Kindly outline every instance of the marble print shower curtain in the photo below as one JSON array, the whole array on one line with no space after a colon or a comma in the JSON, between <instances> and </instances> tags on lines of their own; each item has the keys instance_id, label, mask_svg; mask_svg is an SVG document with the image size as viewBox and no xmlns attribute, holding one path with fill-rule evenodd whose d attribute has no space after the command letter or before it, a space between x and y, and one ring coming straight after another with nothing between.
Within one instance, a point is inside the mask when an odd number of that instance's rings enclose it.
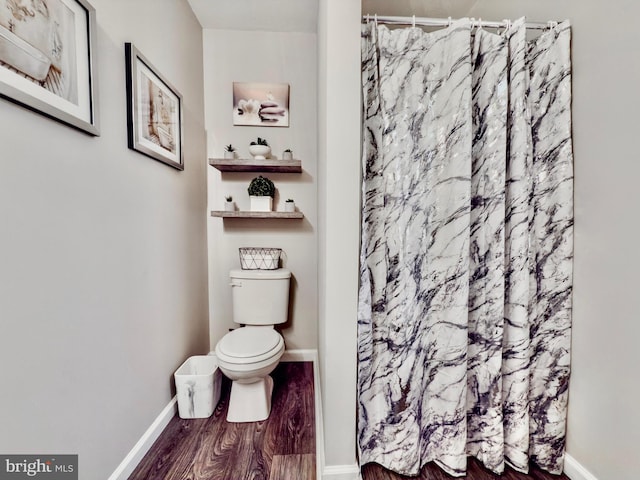
<instances>
[{"instance_id":1,"label":"marble print shower curtain","mask_svg":"<svg viewBox=\"0 0 640 480\"><path fill-rule=\"evenodd\" d=\"M552 27L528 43L524 19L517 20L501 34L473 28L469 19L462 19L443 29L428 33L418 28L389 29L371 22L363 26L362 44L363 114L363 155L361 276L358 321L358 442L361 463L376 462L398 473L415 476L426 462L435 461L451 475L464 476L467 456L474 456L495 473L503 472L506 463L524 473L532 462L553 473L561 473L563 464L570 348L573 236L573 188L571 126L570 25L566 22Z\"/></svg>"}]
</instances>

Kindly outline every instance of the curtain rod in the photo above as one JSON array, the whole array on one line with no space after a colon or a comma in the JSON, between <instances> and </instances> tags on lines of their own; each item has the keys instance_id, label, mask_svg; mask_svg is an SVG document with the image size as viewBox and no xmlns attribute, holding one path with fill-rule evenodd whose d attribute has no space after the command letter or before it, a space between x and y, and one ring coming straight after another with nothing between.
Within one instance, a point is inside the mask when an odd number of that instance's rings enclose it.
<instances>
[{"instance_id":1,"label":"curtain rod","mask_svg":"<svg viewBox=\"0 0 640 480\"><path fill-rule=\"evenodd\" d=\"M420 17L412 16L408 17L396 16L380 16L367 14L362 17L363 23L367 21L376 21L379 23L401 25L413 25L441 27L449 26L454 21L451 17L447 18L440 18ZM503 28L513 23L509 20L497 21L490 21L478 20L471 18L472 25L475 27L480 26L490 28ZM527 22L525 25L527 29L544 30L553 27L559 22L551 21L546 23L538 22Z\"/></svg>"}]
</instances>

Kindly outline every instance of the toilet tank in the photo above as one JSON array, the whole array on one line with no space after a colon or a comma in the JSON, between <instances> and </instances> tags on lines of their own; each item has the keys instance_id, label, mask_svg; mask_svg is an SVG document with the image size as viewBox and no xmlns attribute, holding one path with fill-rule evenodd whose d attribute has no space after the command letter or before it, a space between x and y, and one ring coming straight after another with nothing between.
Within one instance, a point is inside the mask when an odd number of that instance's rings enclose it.
<instances>
[{"instance_id":1,"label":"toilet tank","mask_svg":"<svg viewBox=\"0 0 640 480\"><path fill-rule=\"evenodd\" d=\"M235 269L230 272L233 312L233 321L238 324L255 325L273 325L287 322L288 316L289 290L291 273L288 269L265 270L247 270Z\"/></svg>"}]
</instances>

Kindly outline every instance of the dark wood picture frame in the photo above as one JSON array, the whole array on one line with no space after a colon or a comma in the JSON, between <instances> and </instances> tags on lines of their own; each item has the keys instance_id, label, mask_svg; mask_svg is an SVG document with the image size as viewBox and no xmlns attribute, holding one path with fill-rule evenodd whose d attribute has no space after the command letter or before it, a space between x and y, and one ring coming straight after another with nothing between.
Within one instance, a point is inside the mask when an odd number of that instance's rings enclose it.
<instances>
[{"instance_id":1,"label":"dark wood picture frame","mask_svg":"<svg viewBox=\"0 0 640 480\"><path fill-rule=\"evenodd\" d=\"M183 147L183 104L182 96L174 86L160 74L146 58L130 43L125 43L126 73L127 114L128 147L154 159L180 170L184 170Z\"/></svg>"}]
</instances>

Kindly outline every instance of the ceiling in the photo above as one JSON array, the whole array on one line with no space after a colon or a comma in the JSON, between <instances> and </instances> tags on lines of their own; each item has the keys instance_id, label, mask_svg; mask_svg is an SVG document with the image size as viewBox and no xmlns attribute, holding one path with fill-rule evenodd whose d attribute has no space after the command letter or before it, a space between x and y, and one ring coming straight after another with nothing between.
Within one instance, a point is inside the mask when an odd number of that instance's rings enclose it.
<instances>
[{"instance_id":1,"label":"ceiling","mask_svg":"<svg viewBox=\"0 0 640 480\"><path fill-rule=\"evenodd\" d=\"M317 32L318 0L187 0L203 29L214 29L285 32ZM414 0L361 0L363 14L440 17L458 17L467 15L479 0Z\"/></svg>"},{"instance_id":2,"label":"ceiling","mask_svg":"<svg viewBox=\"0 0 640 480\"><path fill-rule=\"evenodd\" d=\"M257 31L292 32L317 32L318 0L188 0L193 11L204 29L244 30Z\"/></svg>"},{"instance_id":3,"label":"ceiling","mask_svg":"<svg viewBox=\"0 0 640 480\"><path fill-rule=\"evenodd\" d=\"M419 17L440 17L445 18L449 16L456 18L467 15L479 0L455 0L457 1L446 0L361 0L363 14L370 14L398 16L408 16L415 15Z\"/></svg>"}]
</instances>

